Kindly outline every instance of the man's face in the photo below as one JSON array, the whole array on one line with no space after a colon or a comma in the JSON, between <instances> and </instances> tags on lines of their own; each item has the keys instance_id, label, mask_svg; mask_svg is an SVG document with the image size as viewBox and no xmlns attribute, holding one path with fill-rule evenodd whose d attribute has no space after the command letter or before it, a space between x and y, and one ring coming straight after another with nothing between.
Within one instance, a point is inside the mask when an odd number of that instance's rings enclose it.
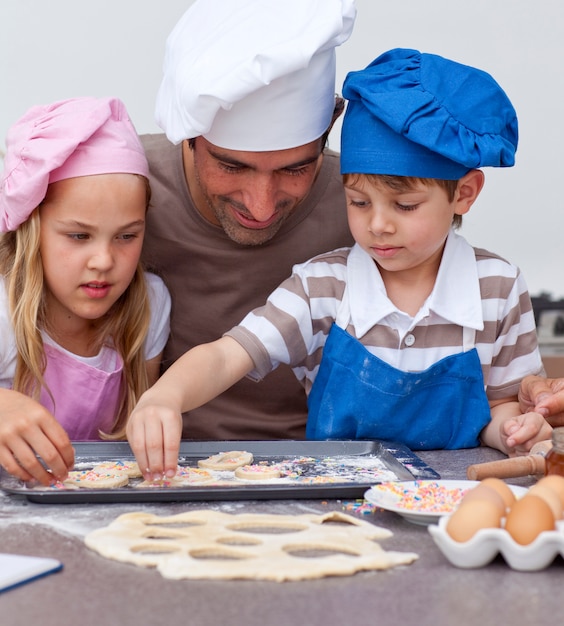
<instances>
[{"instance_id":1,"label":"man's face","mask_svg":"<svg viewBox=\"0 0 564 626\"><path fill-rule=\"evenodd\" d=\"M232 240L243 245L260 245L273 238L284 222L309 193L322 162L322 139L291 149L266 152L255 152L228 150L214 145L202 137L197 137L191 149L186 140L183 147L184 161L188 184L197 208L208 221L221 227Z\"/></svg>"}]
</instances>

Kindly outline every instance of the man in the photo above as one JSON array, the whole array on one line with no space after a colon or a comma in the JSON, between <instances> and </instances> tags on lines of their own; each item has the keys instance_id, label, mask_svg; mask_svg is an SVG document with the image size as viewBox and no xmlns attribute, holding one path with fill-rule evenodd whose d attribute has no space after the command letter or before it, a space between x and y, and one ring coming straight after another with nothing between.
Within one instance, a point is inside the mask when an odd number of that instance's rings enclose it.
<instances>
[{"instance_id":1,"label":"man","mask_svg":"<svg viewBox=\"0 0 564 626\"><path fill-rule=\"evenodd\" d=\"M343 110L343 101L335 96L335 48L349 37L356 14L352 0L197 0L183 16L167 40L163 80L157 99L156 118L167 134L142 137L150 164L153 199L147 222L144 256L147 266L163 277L172 295L171 337L165 350L165 369L190 347L216 339L264 301L269 293L290 274L292 266L322 252L351 244L337 155L324 149L331 126ZM243 380L213 401L185 416L183 437L194 439L241 439L304 438L307 415L306 395L290 369L282 365L262 383Z\"/></svg>"}]
</instances>

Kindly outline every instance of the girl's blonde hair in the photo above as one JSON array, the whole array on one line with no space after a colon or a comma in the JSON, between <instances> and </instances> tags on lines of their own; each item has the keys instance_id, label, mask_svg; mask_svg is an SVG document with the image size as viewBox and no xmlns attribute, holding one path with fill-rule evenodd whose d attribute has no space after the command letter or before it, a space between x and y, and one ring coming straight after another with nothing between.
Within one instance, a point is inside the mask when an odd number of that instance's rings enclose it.
<instances>
[{"instance_id":1,"label":"girl's blonde hair","mask_svg":"<svg viewBox=\"0 0 564 626\"><path fill-rule=\"evenodd\" d=\"M35 209L27 221L21 224L17 230L0 235L0 273L5 276L11 319L16 342L17 358L13 388L39 401L41 388L46 386L43 375L46 367L46 362L41 330L46 330L45 292L44 275L40 252L40 220L39 209ZM144 272L139 262L132 282L102 320L95 341L96 346L112 345L123 359L122 388L124 392L110 433L99 433L106 439L125 439L125 427L128 416L142 393L148 388L148 381L144 346L150 322L150 308ZM150 189L147 181L144 177L147 188L147 207L150 199Z\"/></svg>"}]
</instances>

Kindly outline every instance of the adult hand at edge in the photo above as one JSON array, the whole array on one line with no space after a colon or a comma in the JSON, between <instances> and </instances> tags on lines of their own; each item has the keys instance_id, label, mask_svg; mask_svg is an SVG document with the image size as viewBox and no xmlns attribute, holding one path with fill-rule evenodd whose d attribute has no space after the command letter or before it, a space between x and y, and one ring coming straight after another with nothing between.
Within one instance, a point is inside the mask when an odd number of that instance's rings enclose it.
<instances>
[{"instance_id":1,"label":"adult hand at edge","mask_svg":"<svg viewBox=\"0 0 564 626\"><path fill-rule=\"evenodd\" d=\"M522 380L519 391L519 402L521 411L525 412L534 411L543 415L549 424L554 427L564 426L564 378L545 378L537 376L527 376Z\"/></svg>"}]
</instances>

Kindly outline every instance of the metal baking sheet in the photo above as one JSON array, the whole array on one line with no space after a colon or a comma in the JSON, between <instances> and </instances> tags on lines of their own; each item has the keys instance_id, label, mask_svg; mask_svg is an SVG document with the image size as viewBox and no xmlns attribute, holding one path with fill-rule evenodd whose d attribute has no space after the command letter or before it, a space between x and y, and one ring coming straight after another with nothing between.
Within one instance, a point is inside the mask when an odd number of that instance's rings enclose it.
<instances>
[{"instance_id":1,"label":"metal baking sheet","mask_svg":"<svg viewBox=\"0 0 564 626\"><path fill-rule=\"evenodd\" d=\"M0 475L0 488L11 495L24 498L31 502L55 504L78 503L170 502L183 501L356 498L363 497L365 490L376 483L393 480L438 479L440 475L409 449L401 444L376 440L354 441L273 440L269 441L183 441L180 448L179 465L196 467L198 460L223 452L242 449L253 454L254 462L295 464L301 473L297 479L273 479L255 484L249 481L234 481L228 485L216 485L208 483L183 487L139 488L134 485L142 479L132 480L129 486L112 489L90 489L66 490L27 485L2 471ZM127 442L75 442L75 469L87 469L102 461L135 460ZM318 476L328 476L332 482L315 482Z\"/></svg>"}]
</instances>

